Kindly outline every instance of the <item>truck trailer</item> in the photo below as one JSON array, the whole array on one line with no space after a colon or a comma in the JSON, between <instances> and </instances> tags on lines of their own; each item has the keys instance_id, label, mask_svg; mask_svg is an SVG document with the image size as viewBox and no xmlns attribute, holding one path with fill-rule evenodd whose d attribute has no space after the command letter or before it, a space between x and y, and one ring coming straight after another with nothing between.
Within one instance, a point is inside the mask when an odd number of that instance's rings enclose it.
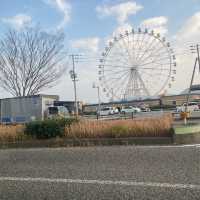
<instances>
[{"instance_id":1,"label":"truck trailer","mask_svg":"<svg viewBox=\"0 0 200 200\"><path fill-rule=\"evenodd\" d=\"M59 96L55 95L51 95L39 94L37 95L28 96L22 97L16 97L10 98L0 99L0 122L8 124L9 123L24 123L37 120L42 120L46 117L48 117L49 110L50 106L52 111L52 107L56 107L54 105L54 101L59 101ZM56 109L59 110L61 109Z\"/></svg>"}]
</instances>

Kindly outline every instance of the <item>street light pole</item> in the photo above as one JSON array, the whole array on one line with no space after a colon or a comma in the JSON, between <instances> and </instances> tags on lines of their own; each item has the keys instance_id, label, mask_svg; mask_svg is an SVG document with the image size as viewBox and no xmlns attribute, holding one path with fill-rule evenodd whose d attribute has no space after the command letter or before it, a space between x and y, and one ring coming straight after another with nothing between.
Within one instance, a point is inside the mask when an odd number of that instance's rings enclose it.
<instances>
[{"instance_id":1,"label":"street light pole","mask_svg":"<svg viewBox=\"0 0 200 200\"><path fill-rule=\"evenodd\" d=\"M100 90L99 86L97 86L98 94L98 109L100 115L101 106L100 103Z\"/></svg>"},{"instance_id":2,"label":"street light pole","mask_svg":"<svg viewBox=\"0 0 200 200\"><path fill-rule=\"evenodd\" d=\"M114 92L112 87L111 89L111 100L112 104L114 100Z\"/></svg>"},{"instance_id":3,"label":"street light pole","mask_svg":"<svg viewBox=\"0 0 200 200\"><path fill-rule=\"evenodd\" d=\"M100 87L95 85L95 83L93 83L93 88L96 88L98 93L98 104L97 117L100 113L101 107L100 92Z\"/></svg>"}]
</instances>

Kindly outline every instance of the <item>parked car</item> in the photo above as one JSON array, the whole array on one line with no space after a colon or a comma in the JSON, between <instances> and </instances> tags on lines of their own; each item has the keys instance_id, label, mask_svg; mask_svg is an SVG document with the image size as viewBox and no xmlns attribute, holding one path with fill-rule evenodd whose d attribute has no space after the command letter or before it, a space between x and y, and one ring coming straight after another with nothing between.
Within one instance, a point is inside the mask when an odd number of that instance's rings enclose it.
<instances>
[{"instance_id":1,"label":"parked car","mask_svg":"<svg viewBox=\"0 0 200 200\"><path fill-rule=\"evenodd\" d=\"M188 105L187 111L191 112L199 110L199 106L197 102L189 102ZM188 103L185 103L181 106L177 106L176 109L177 112L184 112L186 108L187 104Z\"/></svg>"},{"instance_id":2,"label":"parked car","mask_svg":"<svg viewBox=\"0 0 200 200\"><path fill-rule=\"evenodd\" d=\"M113 115L119 113L118 109L116 109L112 107L105 107L101 109L99 113L100 116L102 116L105 115L103 116L108 115Z\"/></svg>"},{"instance_id":3,"label":"parked car","mask_svg":"<svg viewBox=\"0 0 200 200\"><path fill-rule=\"evenodd\" d=\"M130 106L126 106L121 109L121 113L125 114L128 113L136 113L141 112L141 109L138 107Z\"/></svg>"}]
</instances>

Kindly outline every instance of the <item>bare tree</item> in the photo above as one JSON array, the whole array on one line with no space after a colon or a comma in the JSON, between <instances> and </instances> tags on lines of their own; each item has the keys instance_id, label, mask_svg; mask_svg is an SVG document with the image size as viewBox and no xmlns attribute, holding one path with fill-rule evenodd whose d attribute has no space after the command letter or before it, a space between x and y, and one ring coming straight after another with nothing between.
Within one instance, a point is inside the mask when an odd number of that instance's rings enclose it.
<instances>
[{"instance_id":1,"label":"bare tree","mask_svg":"<svg viewBox=\"0 0 200 200\"><path fill-rule=\"evenodd\" d=\"M6 33L4 38L0 40L0 87L4 88L8 92L15 96L24 96L33 95L39 93L42 89L50 87L62 76L63 72L63 68L61 62L64 57L63 50L64 34L60 32L55 34L49 34L40 30L39 28L25 28L20 31L14 30L10 30Z\"/></svg>"}]
</instances>

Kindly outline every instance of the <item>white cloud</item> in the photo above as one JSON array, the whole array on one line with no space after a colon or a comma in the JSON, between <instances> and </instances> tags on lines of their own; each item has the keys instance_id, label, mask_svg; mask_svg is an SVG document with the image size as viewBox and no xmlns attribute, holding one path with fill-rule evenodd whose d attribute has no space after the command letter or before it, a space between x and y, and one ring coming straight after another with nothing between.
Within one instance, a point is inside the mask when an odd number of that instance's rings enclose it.
<instances>
[{"instance_id":1,"label":"white cloud","mask_svg":"<svg viewBox=\"0 0 200 200\"><path fill-rule=\"evenodd\" d=\"M99 49L99 45L100 39L98 37L95 37L91 38L84 38L72 41L71 44L72 48L74 48L89 52L97 53Z\"/></svg>"},{"instance_id":2,"label":"white cloud","mask_svg":"<svg viewBox=\"0 0 200 200\"><path fill-rule=\"evenodd\" d=\"M26 25L30 24L32 20L31 16L24 14L20 13L22 14L18 14L12 17L2 18L1 20L2 22L10 25L14 27L15 28L19 29Z\"/></svg>"},{"instance_id":3,"label":"white cloud","mask_svg":"<svg viewBox=\"0 0 200 200\"><path fill-rule=\"evenodd\" d=\"M92 89L92 83L95 82L98 84L98 67L97 67L99 63L99 55L102 51L101 52L100 42L100 38L96 37L89 37L87 38L79 38L81 39L71 41L71 47L73 48L73 52L77 52L82 55L78 60L76 68L77 70L79 82L77 82L78 92L79 99L83 99L87 102L92 102L90 101L96 102L97 98L97 94L96 89ZM105 100L104 96L103 95L101 100Z\"/></svg>"},{"instance_id":4,"label":"white cloud","mask_svg":"<svg viewBox=\"0 0 200 200\"><path fill-rule=\"evenodd\" d=\"M144 7L140 5L133 1L126 1L128 2L124 2L114 5L108 5L98 6L96 7L96 11L97 11L100 17L112 16L116 17L117 20L119 24L121 24L125 23L130 15L134 15Z\"/></svg>"},{"instance_id":5,"label":"white cloud","mask_svg":"<svg viewBox=\"0 0 200 200\"><path fill-rule=\"evenodd\" d=\"M179 41L191 42L195 42L200 41L200 12L198 12L193 15L193 16L189 18L178 32L175 37L176 40Z\"/></svg>"},{"instance_id":6,"label":"white cloud","mask_svg":"<svg viewBox=\"0 0 200 200\"><path fill-rule=\"evenodd\" d=\"M55 7L61 14L62 12L63 18L59 24L57 28L60 29L64 28L66 24L70 21L71 8L71 4L67 1L69 0L43 0L45 3L54 7Z\"/></svg>"},{"instance_id":7,"label":"white cloud","mask_svg":"<svg viewBox=\"0 0 200 200\"><path fill-rule=\"evenodd\" d=\"M160 17L155 17L144 20L140 25L143 29L144 26L144 28L153 29L154 31L163 35L167 34L168 30L167 28L168 18L164 16L158 16Z\"/></svg>"},{"instance_id":8,"label":"white cloud","mask_svg":"<svg viewBox=\"0 0 200 200\"><path fill-rule=\"evenodd\" d=\"M92 89L92 83L94 82L98 83L98 69L99 55L98 55L100 47L99 46L100 39L97 37L90 37L86 38L83 38L71 41L70 45L73 49L71 51L81 55L80 57L77 57L75 64L75 68L78 78L77 86L77 90L78 100L83 100L86 102L96 102L97 100L97 94L96 89ZM73 84L69 75L70 74L66 74L62 80L62 82L54 88L47 90L47 93L54 94L60 94L61 99L65 100L67 99L74 100L74 93L72 85ZM72 67L72 62L70 57L68 72ZM104 97L102 97L103 101ZM65 92L68 91L67 93Z\"/></svg>"},{"instance_id":9,"label":"white cloud","mask_svg":"<svg viewBox=\"0 0 200 200\"><path fill-rule=\"evenodd\" d=\"M189 87L189 85L195 60L195 58L196 54L191 54L190 47L190 45L199 43L200 41L200 12L198 12L194 14L194 15L187 19L175 36L173 37L177 55L177 64L178 62L177 77L176 84L174 88L178 88L182 90ZM195 76L194 83L200 83L200 79L199 74Z\"/></svg>"}]
</instances>

